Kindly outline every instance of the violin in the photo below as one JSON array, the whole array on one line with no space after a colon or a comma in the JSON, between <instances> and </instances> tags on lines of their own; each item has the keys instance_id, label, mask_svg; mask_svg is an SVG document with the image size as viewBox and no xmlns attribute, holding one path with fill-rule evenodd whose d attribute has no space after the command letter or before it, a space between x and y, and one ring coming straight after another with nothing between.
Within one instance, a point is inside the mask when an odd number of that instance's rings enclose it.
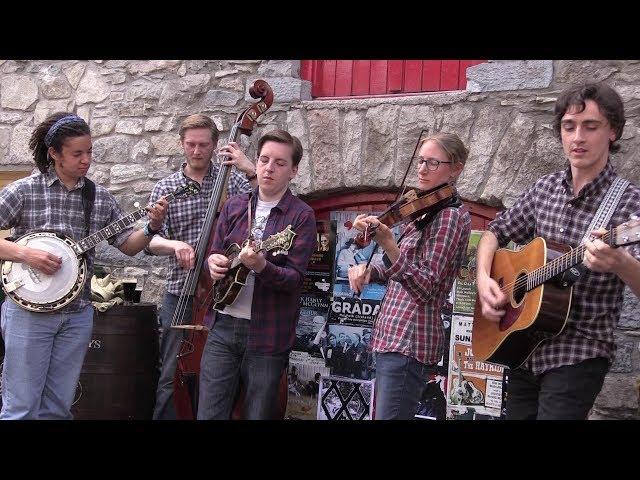
<instances>
[{"instance_id":1,"label":"violin","mask_svg":"<svg viewBox=\"0 0 640 480\"><path fill-rule=\"evenodd\" d=\"M454 186L446 183L427 191L423 191L419 193L414 190L410 190L401 196L399 200L392 204L381 214L376 218L383 224L390 228L415 220L426 214L438 209L444 202L453 198L458 194ZM375 231L378 225L368 225L366 230L358 234L355 238L355 242L359 248L366 247L370 242L371 238L375 236Z\"/></svg>"}]
</instances>

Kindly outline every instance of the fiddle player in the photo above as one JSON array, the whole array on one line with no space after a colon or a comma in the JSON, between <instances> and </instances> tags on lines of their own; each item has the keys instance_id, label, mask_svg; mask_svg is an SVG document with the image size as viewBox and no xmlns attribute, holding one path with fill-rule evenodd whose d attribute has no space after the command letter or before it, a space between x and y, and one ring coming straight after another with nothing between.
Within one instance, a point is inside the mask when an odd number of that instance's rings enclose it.
<instances>
[{"instance_id":1,"label":"fiddle player","mask_svg":"<svg viewBox=\"0 0 640 480\"><path fill-rule=\"evenodd\" d=\"M229 419L239 385L243 385L245 393L243 419L274 419L278 408L279 383L288 363L289 353L294 344L296 327L299 316L301 288L308 263L317 245L316 223L313 210L290 192L289 183L297 173L303 150L299 139L282 130L273 130L262 136L258 142L258 157L256 163L258 187L248 194L235 195L225 203L215 227L215 232L208 262L209 271L213 280L223 279L229 268L229 259L223 254L232 243L242 244L250 235L255 241L263 240L286 229L289 224L296 235L288 251L271 250L268 255L256 252L253 242L243 247L237 258L251 271L244 286L234 301L221 312L215 312L214 322L208 334L201 361L200 392L197 419Z\"/></svg>"},{"instance_id":2,"label":"fiddle player","mask_svg":"<svg viewBox=\"0 0 640 480\"><path fill-rule=\"evenodd\" d=\"M375 240L385 252L384 265L357 265L349 269L350 287L358 294L372 280L388 283L387 291L374 325L371 348L376 354L376 396L375 419L413 419L422 392L428 381L428 368L436 365L441 358L445 349L441 312L463 258L470 234L470 214L461 208L462 203L456 194L438 203L423 215L406 226L398 242L394 239L391 229L374 216L358 215L353 226L363 232L368 226L375 227ZM439 132L421 141L417 159L417 178L420 189L427 192L445 184L454 184L464 167L469 151L456 134Z\"/></svg>"}]
</instances>

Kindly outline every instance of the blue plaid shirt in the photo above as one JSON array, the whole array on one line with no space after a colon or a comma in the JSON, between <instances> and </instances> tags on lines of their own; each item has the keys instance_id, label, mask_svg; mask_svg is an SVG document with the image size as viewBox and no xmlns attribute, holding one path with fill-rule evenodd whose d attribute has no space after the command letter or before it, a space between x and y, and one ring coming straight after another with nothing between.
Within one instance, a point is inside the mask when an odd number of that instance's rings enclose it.
<instances>
[{"instance_id":1,"label":"blue plaid shirt","mask_svg":"<svg viewBox=\"0 0 640 480\"><path fill-rule=\"evenodd\" d=\"M85 218L82 197L82 189L85 183L84 178L80 178L75 186L70 190L60 181L54 169L50 168L47 174L37 173L9 184L0 191L0 230L13 228L12 236L17 238L36 231L49 230L68 236L77 242L86 237ZM96 185L96 194L91 219L91 234L125 216L114 197L103 187ZM59 312L79 311L89 304L91 299L90 282L93 272L95 249L86 252L88 273L82 294ZM124 243L133 230L130 226L115 236L108 239L109 243L117 247Z\"/></svg>"}]
</instances>

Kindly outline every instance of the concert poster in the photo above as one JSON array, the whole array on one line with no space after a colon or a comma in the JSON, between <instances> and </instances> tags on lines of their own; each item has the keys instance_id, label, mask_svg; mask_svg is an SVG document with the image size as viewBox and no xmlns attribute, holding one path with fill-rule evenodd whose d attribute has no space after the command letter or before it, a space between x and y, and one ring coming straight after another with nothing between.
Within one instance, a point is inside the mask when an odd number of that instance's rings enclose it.
<instances>
[{"instance_id":1,"label":"concert poster","mask_svg":"<svg viewBox=\"0 0 640 480\"><path fill-rule=\"evenodd\" d=\"M333 272L333 299L329 315L329 323L335 323L372 326L378 311L386 290L386 284L378 282L372 282L365 286L360 295L356 297L349 285L348 276L348 267L364 263L365 265L372 256L371 265L383 265L383 259L384 251L376 247L375 241L371 241L368 245L364 246L356 239L360 232L353 227L353 222L358 214L371 212L349 211L332 211L330 215L332 226L335 230L335 258ZM396 227L392 230L397 240L400 229ZM371 215L377 215L382 212L378 212Z\"/></svg>"},{"instance_id":2,"label":"concert poster","mask_svg":"<svg viewBox=\"0 0 640 480\"><path fill-rule=\"evenodd\" d=\"M484 231L472 230L461 266L458 271L454 284L453 314L473 315L475 306L476 294L476 277L477 249L478 243Z\"/></svg>"},{"instance_id":3,"label":"concert poster","mask_svg":"<svg viewBox=\"0 0 640 480\"><path fill-rule=\"evenodd\" d=\"M334 324L328 323L327 328L327 337L324 343L324 355L327 366L331 368L331 375L362 379L372 379L375 375L375 354L370 348L372 336L372 329L368 327Z\"/></svg>"},{"instance_id":4,"label":"concert poster","mask_svg":"<svg viewBox=\"0 0 640 480\"><path fill-rule=\"evenodd\" d=\"M318 397L317 420L371 420L373 417L373 407L375 384L375 380L365 380L349 379L332 376L322 376L320 380L320 393Z\"/></svg>"},{"instance_id":5,"label":"concert poster","mask_svg":"<svg viewBox=\"0 0 640 480\"><path fill-rule=\"evenodd\" d=\"M307 267L307 271L304 278L302 289L302 294L311 294L329 298L332 294L333 269L335 254L335 227L332 226L330 221L326 221L316 220L317 234L317 247L312 256Z\"/></svg>"},{"instance_id":6,"label":"concert poster","mask_svg":"<svg viewBox=\"0 0 640 480\"><path fill-rule=\"evenodd\" d=\"M288 377L288 388L287 405L285 415L285 419L307 420L315 420L317 416L318 397L320 388L320 380L322 376L329 376L330 372L328 367L326 367L323 360L310 356L308 353L292 351L289 356Z\"/></svg>"},{"instance_id":7,"label":"concert poster","mask_svg":"<svg viewBox=\"0 0 640 480\"><path fill-rule=\"evenodd\" d=\"M480 419L483 415L495 417L501 417L503 404L503 388L504 366L477 360L473 357L472 344L472 333L473 317L453 315L451 326L451 337L447 389L447 418L465 418Z\"/></svg>"}]
</instances>

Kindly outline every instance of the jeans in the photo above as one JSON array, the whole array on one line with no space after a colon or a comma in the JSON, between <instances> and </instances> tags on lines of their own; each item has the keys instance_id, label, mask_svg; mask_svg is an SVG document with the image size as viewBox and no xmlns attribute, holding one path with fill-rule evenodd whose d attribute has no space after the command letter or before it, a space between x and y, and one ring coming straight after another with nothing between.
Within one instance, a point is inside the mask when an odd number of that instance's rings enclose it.
<instances>
[{"instance_id":1,"label":"jeans","mask_svg":"<svg viewBox=\"0 0 640 480\"><path fill-rule=\"evenodd\" d=\"M201 420L218 419L229 420L239 386L242 385L245 391L243 418L249 420L274 419L277 411L280 381L288 362L288 352L272 355L245 352L250 324L249 320L236 318L225 314L217 313L215 322L208 334L201 361L199 405L197 418Z\"/></svg>"},{"instance_id":2,"label":"jeans","mask_svg":"<svg viewBox=\"0 0 640 480\"><path fill-rule=\"evenodd\" d=\"M173 317L179 297L173 294L167 292L164 297L161 311L159 316L162 328L162 333L160 337L160 347L161 369L156 394L156 401L153 414L153 420L173 420L177 419L173 397L174 387L174 380L177 363L177 356L183 336L183 331L170 328ZM184 323L190 323L186 320L191 318L192 312L191 307L193 302L189 301L185 312Z\"/></svg>"},{"instance_id":3,"label":"jeans","mask_svg":"<svg viewBox=\"0 0 640 480\"><path fill-rule=\"evenodd\" d=\"M428 366L411 357L396 352L376 352L376 391L375 420L410 420L414 419L422 392L426 386L429 377Z\"/></svg>"},{"instance_id":4,"label":"jeans","mask_svg":"<svg viewBox=\"0 0 640 480\"><path fill-rule=\"evenodd\" d=\"M609 368L608 359L601 357L585 360L575 365L567 365L552 369L538 376L533 375L529 370L515 369L510 370L507 388L507 420L582 420L586 419L603 384L605 376Z\"/></svg>"},{"instance_id":5,"label":"jeans","mask_svg":"<svg viewBox=\"0 0 640 480\"><path fill-rule=\"evenodd\" d=\"M79 312L65 313L39 313L28 311L18 306L13 301L7 300L2 305L1 328L5 343L5 353L2 377L2 409L0 413L0 419L72 419L71 408L84 359L90 342L93 325L93 308L90 304Z\"/></svg>"}]
</instances>

